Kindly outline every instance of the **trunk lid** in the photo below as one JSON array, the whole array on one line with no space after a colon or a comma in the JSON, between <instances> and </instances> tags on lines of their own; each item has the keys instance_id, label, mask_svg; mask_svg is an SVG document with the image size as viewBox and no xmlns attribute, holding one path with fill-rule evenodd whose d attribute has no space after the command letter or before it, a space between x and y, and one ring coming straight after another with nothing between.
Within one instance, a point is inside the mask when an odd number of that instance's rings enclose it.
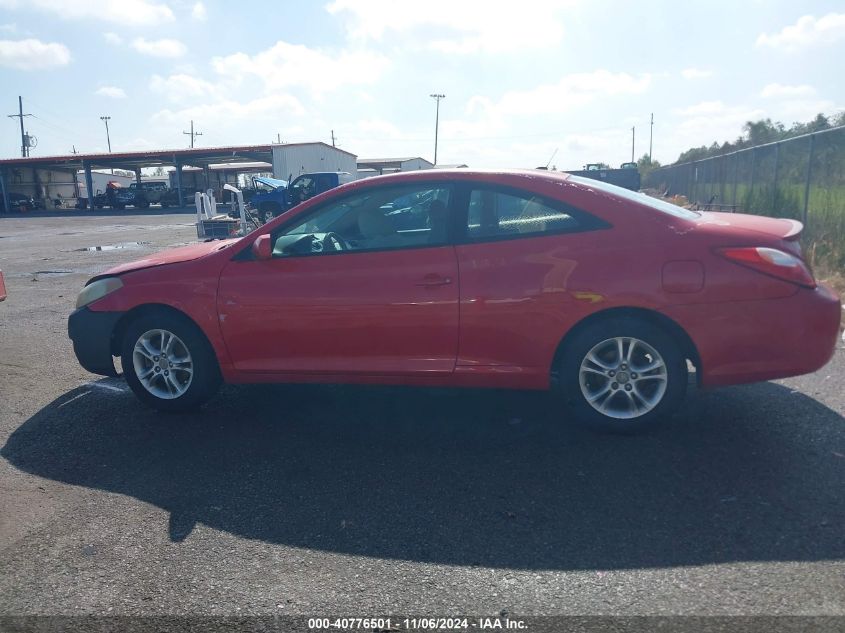
<instances>
[{"instance_id":1,"label":"trunk lid","mask_svg":"<svg viewBox=\"0 0 845 633\"><path fill-rule=\"evenodd\" d=\"M784 218L776 218L738 213L704 212L695 222L698 228L709 233L721 235L733 242L748 241L750 246L758 242L764 245L770 245L800 256L801 252L800 237L804 227L800 221Z\"/></svg>"}]
</instances>

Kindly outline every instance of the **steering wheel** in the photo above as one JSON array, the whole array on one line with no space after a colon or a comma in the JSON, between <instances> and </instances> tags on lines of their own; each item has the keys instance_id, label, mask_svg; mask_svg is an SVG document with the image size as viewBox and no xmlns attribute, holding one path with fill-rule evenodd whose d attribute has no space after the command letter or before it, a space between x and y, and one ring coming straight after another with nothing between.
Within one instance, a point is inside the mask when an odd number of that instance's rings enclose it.
<instances>
[{"instance_id":1,"label":"steering wheel","mask_svg":"<svg viewBox=\"0 0 845 633\"><path fill-rule=\"evenodd\" d=\"M334 232L329 232L324 235L323 241L323 251L341 251L350 249L348 242L338 234Z\"/></svg>"}]
</instances>

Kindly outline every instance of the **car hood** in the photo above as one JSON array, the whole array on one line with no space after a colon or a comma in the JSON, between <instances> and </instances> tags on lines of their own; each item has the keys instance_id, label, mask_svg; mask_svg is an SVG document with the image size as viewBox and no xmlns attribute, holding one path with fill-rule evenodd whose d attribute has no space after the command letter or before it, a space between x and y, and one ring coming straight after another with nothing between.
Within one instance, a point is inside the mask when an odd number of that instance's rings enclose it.
<instances>
[{"instance_id":1,"label":"car hood","mask_svg":"<svg viewBox=\"0 0 845 633\"><path fill-rule=\"evenodd\" d=\"M109 269L97 277L118 275L137 270L159 266L195 260L227 247L238 240L234 239L206 241L177 248L164 250L140 259L125 263Z\"/></svg>"}]
</instances>

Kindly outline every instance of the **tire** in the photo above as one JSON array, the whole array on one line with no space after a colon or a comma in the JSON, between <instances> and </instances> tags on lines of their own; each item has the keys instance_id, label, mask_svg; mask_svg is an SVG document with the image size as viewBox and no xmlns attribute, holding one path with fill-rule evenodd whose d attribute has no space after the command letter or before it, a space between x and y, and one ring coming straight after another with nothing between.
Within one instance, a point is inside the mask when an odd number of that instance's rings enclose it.
<instances>
[{"instance_id":1,"label":"tire","mask_svg":"<svg viewBox=\"0 0 845 633\"><path fill-rule=\"evenodd\" d=\"M124 204L115 204L113 208L119 210L123 210L126 208Z\"/></svg>"},{"instance_id":2,"label":"tire","mask_svg":"<svg viewBox=\"0 0 845 633\"><path fill-rule=\"evenodd\" d=\"M150 204L151 203L147 200L139 200L134 205L136 208L145 209L149 208Z\"/></svg>"},{"instance_id":3,"label":"tire","mask_svg":"<svg viewBox=\"0 0 845 633\"><path fill-rule=\"evenodd\" d=\"M558 368L558 385L573 407L579 421L592 429L614 433L629 434L652 430L664 422L679 406L685 394L688 378L686 360L674 338L664 330L650 323L630 317L618 317L596 322L575 333L571 341L566 342ZM620 340L623 352L619 357Z\"/></svg>"},{"instance_id":4,"label":"tire","mask_svg":"<svg viewBox=\"0 0 845 633\"><path fill-rule=\"evenodd\" d=\"M143 315L132 321L126 328L121 348L121 357L124 373L128 384L137 397L145 404L160 411L181 412L196 409L216 394L222 381L216 357L212 347L197 326L186 317L164 311L158 311ZM162 344L172 340L169 346L170 359L161 354Z\"/></svg>"}]
</instances>

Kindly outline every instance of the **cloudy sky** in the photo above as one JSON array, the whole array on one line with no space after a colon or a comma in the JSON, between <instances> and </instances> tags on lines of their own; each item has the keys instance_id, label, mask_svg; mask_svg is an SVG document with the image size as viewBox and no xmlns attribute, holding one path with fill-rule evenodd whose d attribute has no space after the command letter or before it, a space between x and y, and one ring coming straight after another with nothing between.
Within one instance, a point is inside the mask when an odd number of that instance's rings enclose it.
<instances>
[{"instance_id":1,"label":"cloudy sky","mask_svg":"<svg viewBox=\"0 0 845 633\"><path fill-rule=\"evenodd\" d=\"M362 157L412 156L433 157L435 105L430 93L441 93L439 162L484 167L534 167L550 160L562 170L597 161L617 164L631 158L631 127L636 127L636 156L648 152L649 115L654 112L654 158L671 163L685 148L738 137L744 120L768 117L788 123L811 119L819 110L832 115L845 109L842 62L845 58L845 4L840 0L771 1L759 0L579 0L496 2L485 0L339 0L299 2L230 2L207 0L0 0L0 115L17 112L17 94L23 95L27 129L39 139L33 155L107 150L102 115L109 115L113 150L186 147L191 118L202 135L196 144L207 146L272 142L329 141L333 129L339 146ZM18 156L20 140L17 119L2 118L0 157Z\"/></svg>"}]
</instances>

